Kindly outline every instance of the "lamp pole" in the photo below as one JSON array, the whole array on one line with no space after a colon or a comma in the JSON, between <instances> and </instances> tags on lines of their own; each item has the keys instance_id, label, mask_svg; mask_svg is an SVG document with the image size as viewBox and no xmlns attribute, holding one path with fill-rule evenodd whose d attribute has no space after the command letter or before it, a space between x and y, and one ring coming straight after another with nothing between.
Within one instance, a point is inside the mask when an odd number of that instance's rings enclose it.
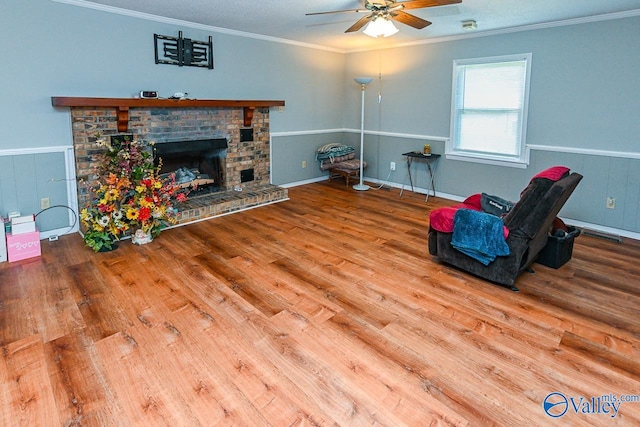
<instances>
[{"instance_id":1,"label":"lamp pole","mask_svg":"<svg viewBox=\"0 0 640 427\"><path fill-rule=\"evenodd\" d=\"M365 91L366 85L370 83L373 79L370 77L358 77L354 79L357 83L361 85L361 123L360 146L360 168L359 173L360 179L359 184L354 185L353 189L360 191L364 191L370 188L368 185L363 184L363 168L364 159L363 161L364 143L364 111Z\"/></svg>"}]
</instances>

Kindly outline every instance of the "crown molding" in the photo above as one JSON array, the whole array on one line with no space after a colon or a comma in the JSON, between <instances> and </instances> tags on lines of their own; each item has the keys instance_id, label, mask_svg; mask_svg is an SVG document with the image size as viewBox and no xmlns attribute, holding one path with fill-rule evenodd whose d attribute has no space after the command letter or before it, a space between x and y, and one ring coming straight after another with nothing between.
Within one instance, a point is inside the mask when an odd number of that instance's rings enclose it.
<instances>
[{"instance_id":1,"label":"crown molding","mask_svg":"<svg viewBox=\"0 0 640 427\"><path fill-rule=\"evenodd\" d=\"M50 0L54 2L71 5L100 11L129 17L195 29L224 34L267 41L284 44L344 54L346 50L296 41L287 39L228 29L160 16L116 7L99 4L84 0Z\"/></svg>"},{"instance_id":2,"label":"crown molding","mask_svg":"<svg viewBox=\"0 0 640 427\"><path fill-rule=\"evenodd\" d=\"M394 44L389 46L357 49L339 49L331 47L264 35L212 26L140 12L100 4L85 0L50 0L54 2L92 9L105 12L141 19L218 33L278 43L344 54L423 45L499 35L581 24L640 16L640 9L571 19L492 30L474 32L470 34L466 34L438 37L411 42Z\"/></svg>"},{"instance_id":3,"label":"crown molding","mask_svg":"<svg viewBox=\"0 0 640 427\"><path fill-rule=\"evenodd\" d=\"M402 47L407 47L446 42L492 36L509 34L514 33L575 25L640 16L640 9L634 9L634 10L577 18L534 24L506 28L493 30L479 31L475 31L471 33L449 36L438 37L411 42L395 44L381 48L371 48L348 50L345 53L353 53Z\"/></svg>"}]
</instances>

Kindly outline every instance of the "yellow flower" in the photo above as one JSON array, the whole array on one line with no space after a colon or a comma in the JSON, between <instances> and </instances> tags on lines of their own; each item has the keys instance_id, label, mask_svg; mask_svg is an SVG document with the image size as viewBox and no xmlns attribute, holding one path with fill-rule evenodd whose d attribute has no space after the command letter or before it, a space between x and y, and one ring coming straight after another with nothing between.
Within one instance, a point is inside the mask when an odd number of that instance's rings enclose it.
<instances>
[{"instance_id":1,"label":"yellow flower","mask_svg":"<svg viewBox=\"0 0 640 427\"><path fill-rule=\"evenodd\" d=\"M86 221L88 221L92 219L93 217L91 213L89 212L87 208L82 208L80 216L81 216L81 220Z\"/></svg>"},{"instance_id":2,"label":"yellow flower","mask_svg":"<svg viewBox=\"0 0 640 427\"><path fill-rule=\"evenodd\" d=\"M132 220L134 220L138 218L139 211L134 208L129 208L126 213L126 215L127 219Z\"/></svg>"},{"instance_id":3,"label":"yellow flower","mask_svg":"<svg viewBox=\"0 0 640 427\"><path fill-rule=\"evenodd\" d=\"M141 193L145 192L146 188L144 185L139 185L135 187L136 191L136 192Z\"/></svg>"},{"instance_id":4,"label":"yellow flower","mask_svg":"<svg viewBox=\"0 0 640 427\"><path fill-rule=\"evenodd\" d=\"M143 198L139 200L139 204L141 207L145 207L149 208L153 207L154 204L153 201L149 201L145 198Z\"/></svg>"},{"instance_id":5,"label":"yellow flower","mask_svg":"<svg viewBox=\"0 0 640 427\"><path fill-rule=\"evenodd\" d=\"M118 199L119 199L120 194L118 190L114 188L110 188L106 194L106 198L110 201L114 201Z\"/></svg>"}]
</instances>

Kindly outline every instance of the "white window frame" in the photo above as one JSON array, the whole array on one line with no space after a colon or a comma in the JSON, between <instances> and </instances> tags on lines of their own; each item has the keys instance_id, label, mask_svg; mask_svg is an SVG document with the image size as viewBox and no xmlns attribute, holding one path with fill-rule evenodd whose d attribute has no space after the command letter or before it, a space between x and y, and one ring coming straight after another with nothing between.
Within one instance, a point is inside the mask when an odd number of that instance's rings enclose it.
<instances>
[{"instance_id":1,"label":"white window frame","mask_svg":"<svg viewBox=\"0 0 640 427\"><path fill-rule=\"evenodd\" d=\"M529 163L529 150L526 143L526 139L531 65L532 53L508 55L480 58L453 60L451 120L450 138L445 145L445 155L447 159L482 163L522 168L526 168ZM456 101L464 94L458 94L458 73L461 67L471 65L512 62L525 61L524 92L522 99L522 105L519 110L521 127L519 135L519 154L515 156L497 152L483 152L467 150L458 148L459 128L459 109Z\"/></svg>"}]
</instances>

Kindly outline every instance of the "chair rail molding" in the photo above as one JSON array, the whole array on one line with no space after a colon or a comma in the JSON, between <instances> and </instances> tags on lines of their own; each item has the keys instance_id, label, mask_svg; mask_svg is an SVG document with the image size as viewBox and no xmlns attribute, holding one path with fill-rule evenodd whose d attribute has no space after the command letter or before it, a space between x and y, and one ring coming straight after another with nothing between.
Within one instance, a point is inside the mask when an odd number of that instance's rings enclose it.
<instances>
[{"instance_id":1,"label":"chair rail molding","mask_svg":"<svg viewBox=\"0 0 640 427\"><path fill-rule=\"evenodd\" d=\"M629 159L640 159L640 152L633 152L615 151L595 149L579 148L574 147L558 146L536 145L527 144L527 147L532 150L541 151L561 152L564 153L588 155L611 157L617 157Z\"/></svg>"}]
</instances>

